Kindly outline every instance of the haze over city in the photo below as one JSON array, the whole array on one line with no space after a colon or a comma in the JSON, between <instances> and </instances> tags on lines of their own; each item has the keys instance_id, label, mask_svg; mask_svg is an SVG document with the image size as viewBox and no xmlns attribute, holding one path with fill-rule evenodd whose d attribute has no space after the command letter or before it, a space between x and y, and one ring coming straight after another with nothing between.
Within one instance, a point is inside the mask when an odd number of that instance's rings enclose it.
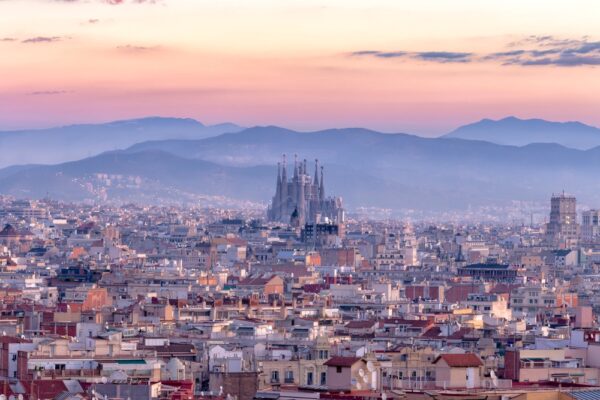
<instances>
[{"instance_id":1,"label":"haze over city","mask_svg":"<svg viewBox=\"0 0 600 400\"><path fill-rule=\"evenodd\" d=\"M600 112L600 2L441 0L0 0L0 400L600 400Z\"/></svg>"}]
</instances>

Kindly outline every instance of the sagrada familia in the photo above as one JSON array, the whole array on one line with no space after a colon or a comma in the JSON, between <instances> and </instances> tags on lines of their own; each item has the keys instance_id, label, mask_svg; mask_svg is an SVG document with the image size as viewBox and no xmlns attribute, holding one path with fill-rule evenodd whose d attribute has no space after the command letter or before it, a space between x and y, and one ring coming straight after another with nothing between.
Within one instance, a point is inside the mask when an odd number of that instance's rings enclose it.
<instances>
[{"instance_id":1,"label":"sagrada familia","mask_svg":"<svg viewBox=\"0 0 600 400\"><path fill-rule=\"evenodd\" d=\"M344 219L344 211L341 197L326 197L323 170L323 166L319 168L318 160L315 160L314 179L307 173L307 161L299 162L295 156L293 175L288 181L286 156L284 154L282 163L278 163L278 173L276 187L276 192L267 211L268 220L276 222L289 223L294 226L302 226L306 223L342 223Z\"/></svg>"}]
</instances>

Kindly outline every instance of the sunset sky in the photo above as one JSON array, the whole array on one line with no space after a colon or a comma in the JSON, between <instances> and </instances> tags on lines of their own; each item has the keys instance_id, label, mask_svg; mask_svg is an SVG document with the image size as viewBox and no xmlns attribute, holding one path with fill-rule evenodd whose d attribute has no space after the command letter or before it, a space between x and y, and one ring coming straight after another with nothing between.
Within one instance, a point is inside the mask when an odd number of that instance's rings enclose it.
<instances>
[{"instance_id":1,"label":"sunset sky","mask_svg":"<svg viewBox=\"0 0 600 400\"><path fill-rule=\"evenodd\" d=\"M600 127L600 1L512 0L493 1L473 0L405 1L343 0L0 0L0 129L40 127L86 122L99 122L152 115L191 117L206 123L233 122L244 126L273 124L299 129L359 126L387 131L439 135L465 123L485 118L501 118L512 114L524 118L536 117L559 121L577 120Z\"/></svg>"}]
</instances>

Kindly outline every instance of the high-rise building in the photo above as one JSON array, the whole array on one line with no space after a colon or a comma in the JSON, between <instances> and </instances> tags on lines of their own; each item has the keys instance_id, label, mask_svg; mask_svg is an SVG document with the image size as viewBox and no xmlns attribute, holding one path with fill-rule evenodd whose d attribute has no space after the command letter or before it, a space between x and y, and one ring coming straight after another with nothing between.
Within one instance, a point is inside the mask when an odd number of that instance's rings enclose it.
<instances>
[{"instance_id":1,"label":"high-rise building","mask_svg":"<svg viewBox=\"0 0 600 400\"><path fill-rule=\"evenodd\" d=\"M270 221L289 223L300 227L307 223L316 223L325 222L342 223L344 219L344 211L341 197L326 197L323 167L318 165L318 160L315 160L314 179L309 175L307 168L307 161L300 162L295 158L292 178L288 180L287 173L287 162L284 154L282 163L278 163L278 173L275 194L266 215Z\"/></svg>"},{"instance_id":2,"label":"high-rise building","mask_svg":"<svg viewBox=\"0 0 600 400\"><path fill-rule=\"evenodd\" d=\"M583 242L588 243L600 242L600 209L592 209L583 212L582 217L581 234Z\"/></svg>"},{"instance_id":3,"label":"high-rise building","mask_svg":"<svg viewBox=\"0 0 600 400\"><path fill-rule=\"evenodd\" d=\"M551 202L550 220L546 225L546 238L549 245L561 248L569 248L575 246L578 242L580 230L577 220L576 205L576 197L568 195L564 193L552 195Z\"/></svg>"}]
</instances>

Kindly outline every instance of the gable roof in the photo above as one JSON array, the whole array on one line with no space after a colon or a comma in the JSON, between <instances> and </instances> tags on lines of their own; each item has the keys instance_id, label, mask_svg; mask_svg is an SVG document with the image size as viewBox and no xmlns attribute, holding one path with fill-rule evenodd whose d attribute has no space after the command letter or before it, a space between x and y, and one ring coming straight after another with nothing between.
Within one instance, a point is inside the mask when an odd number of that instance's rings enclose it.
<instances>
[{"instance_id":1,"label":"gable roof","mask_svg":"<svg viewBox=\"0 0 600 400\"><path fill-rule=\"evenodd\" d=\"M274 274L269 274L271 275L265 275L256 277L249 277L243 280L238 283L238 286L263 286L267 284L272 280L276 278L280 278L278 276Z\"/></svg>"},{"instance_id":2,"label":"gable roof","mask_svg":"<svg viewBox=\"0 0 600 400\"><path fill-rule=\"evenodd\" d=\"M453 367L465 368L466 367L478 367L484 365L480 358L476 355L472 353L467 353L465 354L443 354L439 356L434 360L433 364L435 364L441 359L445 361L448 366Z\"/></svg>"},{"instance_id":3,"label":"gable roof","mask_svg":"<svg viewBox=\"0 0 600 400\"><path fill-rule=\"evenodd\" d=\"M352 320L345 325L346 328L352 329L356 329L371 328L375 325L379 323L378 322L374 320Z\"/></svg>"}]
</instances>

